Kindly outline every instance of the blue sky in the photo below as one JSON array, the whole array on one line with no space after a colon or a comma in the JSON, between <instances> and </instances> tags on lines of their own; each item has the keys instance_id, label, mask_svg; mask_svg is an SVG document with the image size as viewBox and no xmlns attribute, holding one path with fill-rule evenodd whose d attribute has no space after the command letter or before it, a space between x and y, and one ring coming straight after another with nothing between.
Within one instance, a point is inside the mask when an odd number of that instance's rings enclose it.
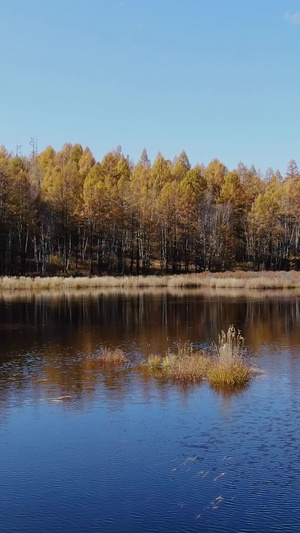
<instances>
[{"instance_id":1,"label":"blue sky","mask_svg":"<svg viewBox=\"0 0 300 533\"><path fill-rule=\"evenodd\" d=\"M193 165L199 162L207 163L216 156L231 169L241 160L250 167L252 163L264 171L268 167L285 172L289 160L293 158L300 162L300 0L17 0L2 0L0 7L0 59L1 65L0 142L13 152L19 144L24 155L30 152L30 138L36 135L39 152L49 144L59 150L64 142L79 142L84 146L89 146L97 159L118 145L136 161L145 146L152 161L160 150L166 158L172 158L185 149Z\"/></svg>"}]
</instances>

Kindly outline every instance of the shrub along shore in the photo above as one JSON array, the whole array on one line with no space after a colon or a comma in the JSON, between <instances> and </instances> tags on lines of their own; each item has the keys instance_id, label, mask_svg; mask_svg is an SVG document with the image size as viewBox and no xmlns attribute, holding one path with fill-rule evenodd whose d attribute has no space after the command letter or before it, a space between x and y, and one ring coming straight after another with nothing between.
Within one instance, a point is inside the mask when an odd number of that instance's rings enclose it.
<instances>
[{"instance_id":1,"label":"shrub along shore","mask_svg":"<svg viewBox=\"0 0 300 533\"><path fill-rule=\"evenodd\" d=\"M300 272L294 271L279 271L275 272L271 271L249 272L240 271L234 272L229 271L220 273L208 273L210 272L159 276L103 276L81 277L29 277L25 276L15 277L6 276L0 277L0 291L43 290L60 290L106 288L124 289L137 288L217 288L257 290L278 289L300 289Z\"/></svg>"}]
</instances>

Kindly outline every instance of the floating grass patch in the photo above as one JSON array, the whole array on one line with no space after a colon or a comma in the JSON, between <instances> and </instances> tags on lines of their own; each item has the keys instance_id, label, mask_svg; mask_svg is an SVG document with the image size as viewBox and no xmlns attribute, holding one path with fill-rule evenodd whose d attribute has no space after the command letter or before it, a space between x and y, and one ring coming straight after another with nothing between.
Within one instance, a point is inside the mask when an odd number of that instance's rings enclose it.
<instances>
[{"instance_id":1,"label":"floating grass patch","mask_svg":"<svg viewBox=\"0 0 300 533\"><path fill-rule=\"evenodd\" d=\"M164 371L167 378L174 381L178 381L183 383L192 382L200 382L206 377L208 369L210 365L210 360L202 354L196 355L180 358L172 358L168 360Z\"/></svg>"},{"instance_id":2,"label":"floating grass patch","mask_svg":"<svg viewBox=\"0 0 300 533\"><path fill-rule=\"evenodd\" d=\"M252 374L252 370L245 359L244 339L239 331L232 326L230 326L227 332L221 331L219 337L218 344L213 345L214 356L201 350L198 350L189 343L178 343L174 351L168 351L164 357L157 355L150 355L147 361L148 370L154 375L168 380L182 382L180 383L200 382L206 378L213 387L231 389L244 386L250 381Z\"/></svg>"},{"instance_id":3,"label":"floating grass patch","mask_svg":"<svg viewBox=\"0 0 300 533\"><path fill-rule=\"evenodd\" d=\"M149 370L153 373L157 374L166 379L174 381L178 381L183 383L190 382L198 382L202 380L206 377L207 371L210 364L210 359L201 351L196 350L193 346L188 343L178 343L176 347L176 352L168 351L167 354L163 357L156 355L149 356L148 361Z\"/></svg>"},{"instance_id":4,"label":"floating grass patch","mask_svg":"<svg viewBox=\"0 0 300 533\"><path fill-rule=\"evenodd\" d=\"M116 367L122 365L124 365L127 361L125 354L122 350L118 348L116 349L102 348L98 359L99 363L105 367Z\"/></svg>"},{"instance_id":5,"label":"floating grass patch","mask_svg":"<svg viewBox=\"0 0 300 533\"><path fill-rule=\"evenodd\" d=\"M227 332L221 331L217 343L213 345L213 350L207 351L198 349L190 343L178 343L163 356L159 354L150 354L145 363L136 367L146 376L153 376L160 379L186 384L191 383L199 383L204 380L208 381L212 387L228 391L241 388L249 382L254 371L245 359L244 339L241 335L240 331L230 326ZM103 347L97 356L97 361L101 368L109 370L122 366L127 368L128 360L124 352L119 348L114 349Z\"/></svg>"}]
</instances>

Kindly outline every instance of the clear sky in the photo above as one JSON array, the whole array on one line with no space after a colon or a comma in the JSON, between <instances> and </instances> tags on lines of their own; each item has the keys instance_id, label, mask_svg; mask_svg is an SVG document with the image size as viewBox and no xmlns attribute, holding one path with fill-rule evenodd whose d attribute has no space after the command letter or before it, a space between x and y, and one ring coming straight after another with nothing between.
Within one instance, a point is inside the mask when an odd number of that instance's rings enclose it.
<instances>
[{"instance_id":1,"label":"clear sky","mask_svg":"<svg viewBox=\"0 0 300 533\"><path fill-rule=\"evenodd\" d=\"M79 143L90 148L97 159L118 145L136 161L145 146L152 161L160 150L166 158L172 158L184 148L193 165L199 162L207 163L216 156L231 169L241 160L250 167L252 163L264 171L268 167L285 172L289 160L293 158L300 164L300 0L0 0L0 88L1 92L0 115L0 142L13 152L19 144L24 155L30 152L30 138L36 135L39 152L49 144L59 150L64 142Z\"/></svg>"}]
</instances>

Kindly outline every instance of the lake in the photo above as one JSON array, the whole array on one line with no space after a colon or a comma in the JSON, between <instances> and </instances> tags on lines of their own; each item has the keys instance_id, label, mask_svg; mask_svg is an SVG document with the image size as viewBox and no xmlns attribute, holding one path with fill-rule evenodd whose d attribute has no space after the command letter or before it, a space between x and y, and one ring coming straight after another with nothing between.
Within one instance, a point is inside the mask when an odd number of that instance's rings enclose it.
<instances>
[{"instance_id":1,"label":"lake","mask_svg":"<svg viewBox=\"0 0 300 533\"><path fill-rule=\"evenodd\" d=\"M300 532L299 492L300 486L300 327L300 296L288 292L258 293L183 291L132 291L125 292L100 291L69 293L9 293L0 295L0 440L1 474L0 495L2 532L197 532ZM201 347L210 347L222 329L227 330L231 323L240 329L245 339L249 359L262 370L244 390L226 394L215 391L206 384L183 386L155 379L137 368L142 359L150 354L163 353L177 341L190 341ZM131 364L125 369L103 372L97 358L102 346L121 347L128 355Z\"/></svg>"}]
</instances>

